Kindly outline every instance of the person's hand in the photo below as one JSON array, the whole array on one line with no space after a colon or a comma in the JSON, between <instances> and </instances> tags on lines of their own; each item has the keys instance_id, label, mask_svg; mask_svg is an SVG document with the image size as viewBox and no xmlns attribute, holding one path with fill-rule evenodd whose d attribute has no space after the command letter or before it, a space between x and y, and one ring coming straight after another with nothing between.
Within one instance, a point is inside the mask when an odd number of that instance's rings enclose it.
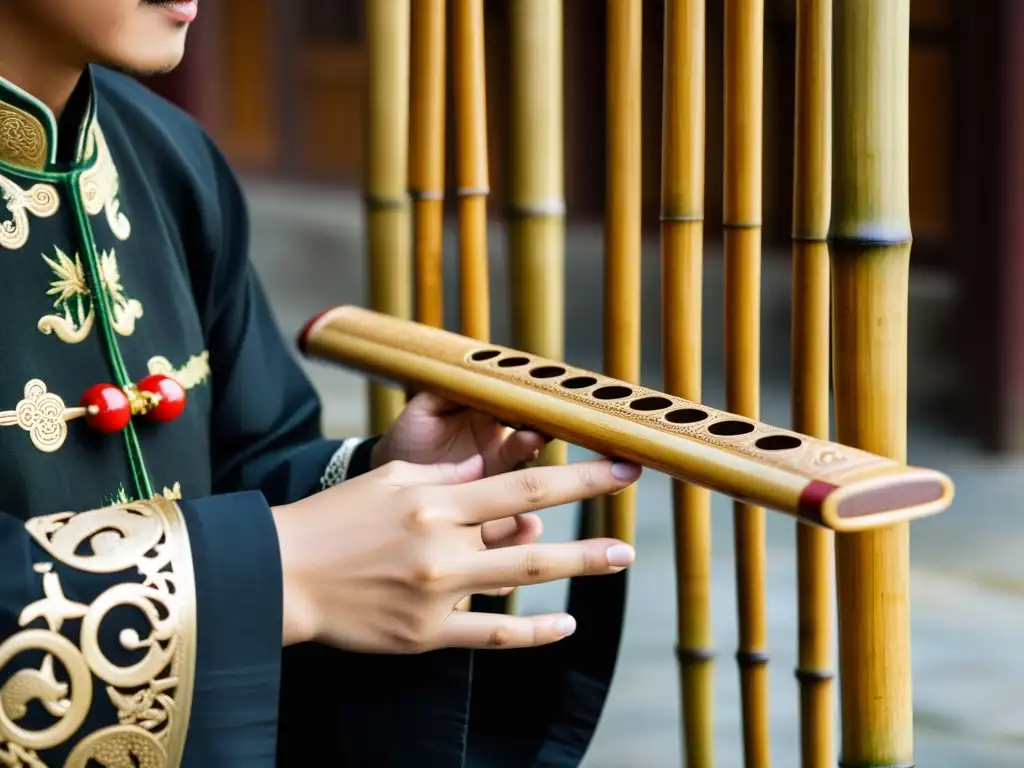
<instances>
[{"instance_id":1,"label":"person's hand","mask_svg":"<svg viewBox=\"0 0 1024 768\"><path fill-rule=\"evenodd\" d=\"M452 610L466 596L575 577L618 573L633 562L634 550L613 538L561 543L515 544L515 525L507 523L518 514L620 491L640 477L639 466L600 459L553 467L528 468L485 479L479 454L461 463L422 465L393 462L294 504L273 508L279 538L285 589L285 643L316 641L357 652L416 653L447 647L482 648L520 648L550 644L572 633L576 622L565 613L531 617L483 614ZM505 538L493 526L489 535L484 525L505 523Z\"/></svg>"},{"instance_id":2,"label":"person's hand","mask_svg":"<svg viewBox=\"0 0 1024 768\"><path fill-rule=\"evenodd\" d=\"M523 462L534 458L545 443L545 437L530 430L514 430L504 426L487 414L460 406L431 393L423 392L413 397L388 431L374 447L371 456L371 468L380 467L392 461L402 461L416 464L459 463L479 454L483 458L485 477L512 470Z\"/></svg>"}]
</instances>

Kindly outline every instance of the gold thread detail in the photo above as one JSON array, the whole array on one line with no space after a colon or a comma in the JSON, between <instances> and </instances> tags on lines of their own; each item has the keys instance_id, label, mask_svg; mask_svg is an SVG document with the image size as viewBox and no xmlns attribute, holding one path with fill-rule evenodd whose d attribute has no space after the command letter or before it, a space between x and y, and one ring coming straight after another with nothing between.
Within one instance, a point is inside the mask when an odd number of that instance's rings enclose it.
<instances>
[{"instance_id":1,"label":"gold thread detail","mask_svg":"<svg viewBox=\"0 0 1024 768\"><path fill-rule=\"evenodd\" d=\"M139 390L136 385L132 384L127 386L123 389L128 399L132 416L143 416L147 414L162 402L163 398L162 394Z\"/></svg>"},{"instance_id":2,"label":"gold thread detail","mask_svg":"<svg viewBox=\"0 0 1024 768\"><path fill-rule=\"evenodd\" d=\"M12 165L33 170L45 170L47 154L47 139L43 124L31 114L9 104L0 103L0 159Z\"/></svg>"},{"instance_id":3,"label":"gold thread detail","mask_svg":"<svg viewBox=\"0 0 1024 768\"><path fill-rule=\"evenodd\" d=\"M182 500L183 497L180 482L176 482L170 487L165 486L162 491L158 494L168 501L174 502ZM104 506L116 506L133 502L135 499L129 496L123 485L118 488L117 493L111 497L105 502Z\"/></svg>"},{"instance_id":4,"label":"gold thread detail","mask_svg":"<svg viewBox=\"0 0 1024 768\"><path fill-rule=\"evenodd\" d=\"M38 183L26 190L7 177L0 175L0 196L11 218L0 222L0 247L10 250L18 250L27 243L30 229L28 214L30 213L40 218L50 217L58 211L60 204L60 199L56 188L51 184Z\"/></svg>"},{"instance_id":5,"label":"gold thread detail","mask_svg":"<svg viewBox=\"0 0 1024 768\"><path fill-rule=\"evenodd\" d=\"M94 164L80 176L80 189L85 210L90 216L104 212L109 226L115 237L123 241L127 240L131 233L131 224L126 215L120 211L119 192L119 175L99 124L94 122L88 135L85 153L86 158L96 157Z\"/></svg>"},{"instance_id":6,"label":"gold thread detail","mask_svg":"<svg viewBox=\"0 0 1024 768\"><path fill-rule=\"evenodd\" d=\"M159 496L145 502L133 502L81 513L61 513L34 518L24 523L29 534L54 561L81 574L123 574L124 580L102 591L88 604L67 598L59 575L51 562L37 562L33 569L42 576L43 598L24 607L18 621L21 631L0 643L0 670L21 653L45 653L39 667L16 670L0 690L0 759L5 765L46 767L40 753L71 741L67 768L83 768L94 763L109 768L133 765L142 768L175 768L181 762L189 721L195 669L195 588L188 535L181 512L177 505ZM129 607L149 622L148 638L127 627L117 635L120 646L138 659L125 667L109 657L100 636L105 623L115 622L118 608ZM117 721L88 733L78 735L92 708L99 689L117 710ZM20 724L32 700L38 700L55 721L47 727L31 729ZM62 633L66 621L80 620L77 645ZM58 680L55 661L63 668L66 679ZM132 582L131 571L140 577Z\"/></svg>"},{"instance_id":7,"label":"gold thread detail","mask_svg":"<svg viewBox=\"0 0 1024 768\"><path fill-rule=\"evenodd\" d=\"M176 369L166 357L156 356L150 359L147 364L147 368L150 375L165 375L177 381L184 389L189 390L205 382L211 374L208 349L198 354L191 356L187 362L180 368Z\"/></svg>"},{"instance_id":8,"label":"gold thread detail","mask_svg":"<svg viewBox=\"0 0 1024 768\"><path fill-rule=\"evenodd\" d=\"M180 482L176 482L170 487L164 487L164 488L160 495L168 501L174 502L182 500L183 498Z\"/></svg>"},{"instance_id":9,"label":"gold thread detail","mask_svg":"<svg viewBox=\"0 0 1024 768\"><path fill-rule=\"evenodd\" d=\"M68 432L67 422L90 414L90 409L82 407L67 407L62 399L57 395L48 391L45 383L37 379L32 379L26 384L24 390L24 398L19 402L14 410L0 411L0 426L17 426L29 433L33 445L39 450L46 453L53 453L60 449L66 440Z\"/></svg>"},{"instance_id":10,"label":"gold thread detail","mask_svg":"<svg viewBox=\"0 0 1024 768\"><path fill-rule=\"evenodd\" d=\"M95 317L94 297L88 285L80 255L76 253L73 260L60 249L55 247L56 257L41 256L57 278L51 282L47 295L55 297L53 305L61 314L44 315L37 323L38 330L47 335L53 334L66 343L73 344L79 343L86 339L91 331ZM127 337L134 333L136 321L143 316L143 308L140 301L126 297L114 249L99 254L98 265L103 289L110 298L111 306L111 325L118 334Z\"/></svg>"}]
</instances>

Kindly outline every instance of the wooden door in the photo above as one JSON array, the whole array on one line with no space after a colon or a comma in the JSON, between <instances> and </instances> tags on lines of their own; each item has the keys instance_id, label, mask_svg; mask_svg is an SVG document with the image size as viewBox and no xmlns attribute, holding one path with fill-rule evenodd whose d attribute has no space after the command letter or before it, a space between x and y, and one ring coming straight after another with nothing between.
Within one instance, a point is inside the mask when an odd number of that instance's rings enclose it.
<instances>
[{"instance_id":1,"label":"wooden door","mask_svg":"<svg viewBox=\"0 0 1024 768\"><path fill-rule=\"evenodd\" d=\"M297 175L305 178L355 185L361 182L364 112L365 62L364 57L363 0L293 0L291 12L299 17L291 54L295 59L293 92L288 99L294 112L285 116L290 123L288 133L294 143L288 150Z\"/></svg>"},{"instance_id":2,"label":"wooden door","mask_svg":"<svg viewBox=\"0 0 1024 768\"><path fill-rule=\"evenodd\" d=\"M274 29L276 6L272 0L220 0L217 16L217 36L220 41L219 61L223 86L219 91L222 99L217 137L227 154L241 169L270 170L277 164L280 133L277 118L278 111L277 62L280 51Z\"/></svg>"}]
</instances>

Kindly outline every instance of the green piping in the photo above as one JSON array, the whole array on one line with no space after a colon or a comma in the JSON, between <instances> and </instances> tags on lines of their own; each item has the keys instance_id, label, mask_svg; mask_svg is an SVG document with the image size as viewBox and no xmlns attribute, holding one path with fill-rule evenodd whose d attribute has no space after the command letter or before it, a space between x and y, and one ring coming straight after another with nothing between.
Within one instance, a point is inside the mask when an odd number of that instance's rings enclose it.
<instances>
[{"instance_id":1,"label":"green piping","mask_svg":"<svg viewBox=\"0 0 1024 768\"><path fill-rule=\"evenodd\" d=\"M97 249L84 205L81 198L79 181L82 173L79 169L65 178L66 188L75 210L76 222L85 254L85 266L104 343L104 350L117 385L122 388L130 386L132 382L121 354L112 325L109 297L102 282L97 259ZM144 461L140 444L133 423L129 422L124 431L124 437L137 493L140 498L152 498L154 494L152 486Z\"/></svg>"}]
</instances>

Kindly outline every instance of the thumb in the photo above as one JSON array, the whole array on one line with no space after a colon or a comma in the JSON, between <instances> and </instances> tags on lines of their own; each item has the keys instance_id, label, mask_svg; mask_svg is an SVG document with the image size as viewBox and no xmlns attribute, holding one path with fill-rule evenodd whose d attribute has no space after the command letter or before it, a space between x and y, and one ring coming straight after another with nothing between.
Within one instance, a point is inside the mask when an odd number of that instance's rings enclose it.
<instances>
[{"instance_id":1,"label":"thumb","mask_svg":"<svg viewBox=\"0 0 1024 768\"><path fill-rule=\"evenodd\" d=\"M416 464L402 461L394 461L380 468L388 485L399 487L407 487L417 485L453 485L471 482L484 478L484 460L480 454L476 454L460 462L456 463Z\"/></svg>"}]
</instances>

